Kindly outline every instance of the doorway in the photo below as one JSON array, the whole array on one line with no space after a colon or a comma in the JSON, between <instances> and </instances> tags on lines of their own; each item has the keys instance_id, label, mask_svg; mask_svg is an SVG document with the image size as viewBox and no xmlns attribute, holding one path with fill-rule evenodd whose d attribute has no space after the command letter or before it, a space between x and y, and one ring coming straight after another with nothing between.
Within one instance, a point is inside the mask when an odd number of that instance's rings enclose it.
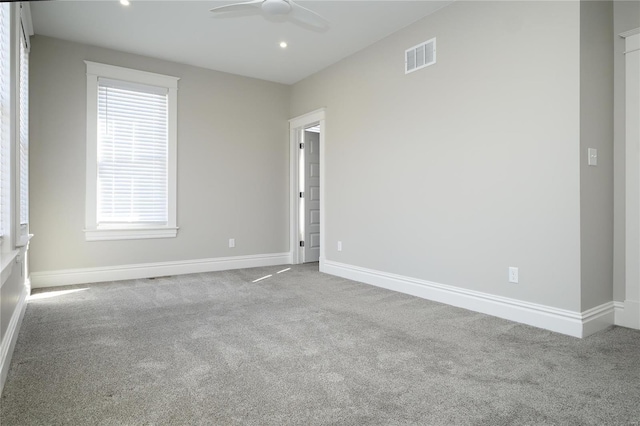
<instances>
[{"instance_id":1,"label":"doorway","mask_svg":"<svg viewBox=\"0 0 640 426\"><path fill-rule=\"evenodd\" d=\"M321 269L324 258L324 211L323 207L324 197L324 129L325 125L324 110L318 110L290 120L291 164L291 179L290 194L291 218L290 239L292 264L319 262Z\"/></svg>"},{"instance_id":2,"label":"doorway","mask_svg":"<svg viewBox=\"0 0 640 426\"><path fill-rule=\"evenodd\" d=\"M302 263L319 262L320 254L320 169L319 140L320 132L318 123L301 130L300 161L301 166L299 176L301 193L300 202L301 206L300 211L301 217L299 221L300 227L300 236L302 244Z\"/></svg>"}]
</instances>

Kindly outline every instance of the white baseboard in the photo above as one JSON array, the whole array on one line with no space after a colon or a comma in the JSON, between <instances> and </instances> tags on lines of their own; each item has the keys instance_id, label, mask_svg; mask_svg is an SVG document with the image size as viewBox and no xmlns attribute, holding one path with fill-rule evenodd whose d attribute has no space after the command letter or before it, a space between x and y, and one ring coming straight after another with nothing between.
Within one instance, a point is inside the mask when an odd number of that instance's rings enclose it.
<instances>
[{"instance_id":1,"label":"white baseboard","mask_svg":"<svg viewBox=\"0 0 640 426\"><path fill-rule=\"evenodd\" d=\"M623 302L615 302L615 324L621 326L636 329L640 329L640 302L630 300L626 300Z\"/></svg>"},{"instance_id":2,"label":"white baseboard","mask_svg":"<svg viewBox=\"0 0 640 426\"><path fill-rule=\"evenodd\" d=\"M7 329L5 335L0 344L0 395L2 392L9 369L13 353L26 308L26 299L30 291L29 281L27 280L24 285L16 306L12 315Z\"/></svg>"},{"instance_id":3,"label":"white baseboard","mask_svg":"<svg viewBox=\"0 0 640 426\"><path fill-rule=\"evenodd\" d=\"M615 303L612 301L585 311L581 312L582 322L582 336L578 337L585 337L613 326L615 323Z\"/></svg>"},{"instance_id":4,"label":"white baseboard","mask_svg":"<svg viewBox=\"0 0 640 426\"><path fill-rule=\"evenodd\" d=\"M124 265L92 268L72 269L38 272L31 272L31 282L32 288L39 288L122 280L147 278L174 275L209 272L236 269L287 264L291 263L290 253L276 253L274 254L265 254L192 260Z\"/></svg>"},{"instance_id":5,"label":"white baseboard","mask_svg":"<svg viewBox=\"0 0 640 426\"><path fill-rule=\"evenodd\" d=\"M518 322L576 337L582 338L608 327L614 324L614 302L609 302L583 312L576 312L465 289L412 278L326 260L319 265L322 272L396 291L462 308Z\"/></svg>"},{"instance_id":6,"label":"white baseboard","mask_svg":"<svg viewBox=\"0 0 640 426\"><path fill-rule=\"evenodd\" d=\"M624 316L624 302L614 301L614 305L615 317L614 315L615 320L614 324L620 326L624 325L623 324Z\"/></svg>"}]
</instances>

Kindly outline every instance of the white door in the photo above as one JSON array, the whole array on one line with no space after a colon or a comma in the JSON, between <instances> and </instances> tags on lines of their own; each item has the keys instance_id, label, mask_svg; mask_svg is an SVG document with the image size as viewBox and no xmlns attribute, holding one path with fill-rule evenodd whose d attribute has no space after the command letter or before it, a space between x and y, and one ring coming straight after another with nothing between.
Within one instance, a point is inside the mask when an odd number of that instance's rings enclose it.
<instances>
[{"instance_id":1,"label":"white door","mask_svg":"<svg viewBox=\"0 0 640 426\"><path fill-rule=\"evenodd\" d=\"M304 231L303 262L307 263L312 262L318 262L320 255L320 165L319 142L319 132L304 131L304 145L303 145L304 157Z\"/></svg>"}]
</instances>

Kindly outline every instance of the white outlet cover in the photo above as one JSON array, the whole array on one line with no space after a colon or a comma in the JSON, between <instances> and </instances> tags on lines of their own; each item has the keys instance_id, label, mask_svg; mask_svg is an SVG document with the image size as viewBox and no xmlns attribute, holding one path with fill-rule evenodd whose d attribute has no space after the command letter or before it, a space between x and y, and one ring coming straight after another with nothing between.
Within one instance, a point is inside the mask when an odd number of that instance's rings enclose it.
<instances>
[{"instance_id":1,"label":"white outlet cover","mask_svg":"<svg viewBox=\"0 0 640 426\"><path fill-rule=\"evenodd\" d=\"M597 150L598 149L592 148L588 148L588 165L591 166L597 166L598 155Z\"/></svg>"},{"instance_id":2,"label":"white outlet cover","mask_svg":"<svg viewBox=\"0 0 640 426\"><path fill-rule=\"evenodd\" d=\"M518 268L516 267L509 267L508 272L508 279L510 283L518 283L519 277Z\"/></svg>"},{"instance_id":3,"label":"white outlet cover","mask_svg":"<svg viewBox=\"0 0 640 426\"><path fill-rule=\"evenodd\" d=\"M234 248L235 246L235 239L231 238L230 240L229 238L229 248Z\"/></svg>"}]
</instances>

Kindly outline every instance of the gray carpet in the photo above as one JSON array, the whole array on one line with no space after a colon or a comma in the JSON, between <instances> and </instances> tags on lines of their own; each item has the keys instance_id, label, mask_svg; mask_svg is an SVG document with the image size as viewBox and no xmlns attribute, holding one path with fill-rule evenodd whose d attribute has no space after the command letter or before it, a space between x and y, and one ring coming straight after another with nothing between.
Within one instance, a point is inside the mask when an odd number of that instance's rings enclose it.
<instances>
[{"instance_id":1,"label":"gray carpet","mask_svg":"<svg viewBox=\"0 0 640 426\"><path fill-rule=\"evenodd\" d=\"M294 266L290 271L275 274L282 266L60 288L86 290L29 301L3 395L0 422L4 425L237 424L262 425L308 424L383 425L406 424L456 425L545 424L640 424L640 332L616 327L581 340L323 274L313 265ZM274 277L252 284L255 279L271 273Z\"/></svg>"}]
</instances>

